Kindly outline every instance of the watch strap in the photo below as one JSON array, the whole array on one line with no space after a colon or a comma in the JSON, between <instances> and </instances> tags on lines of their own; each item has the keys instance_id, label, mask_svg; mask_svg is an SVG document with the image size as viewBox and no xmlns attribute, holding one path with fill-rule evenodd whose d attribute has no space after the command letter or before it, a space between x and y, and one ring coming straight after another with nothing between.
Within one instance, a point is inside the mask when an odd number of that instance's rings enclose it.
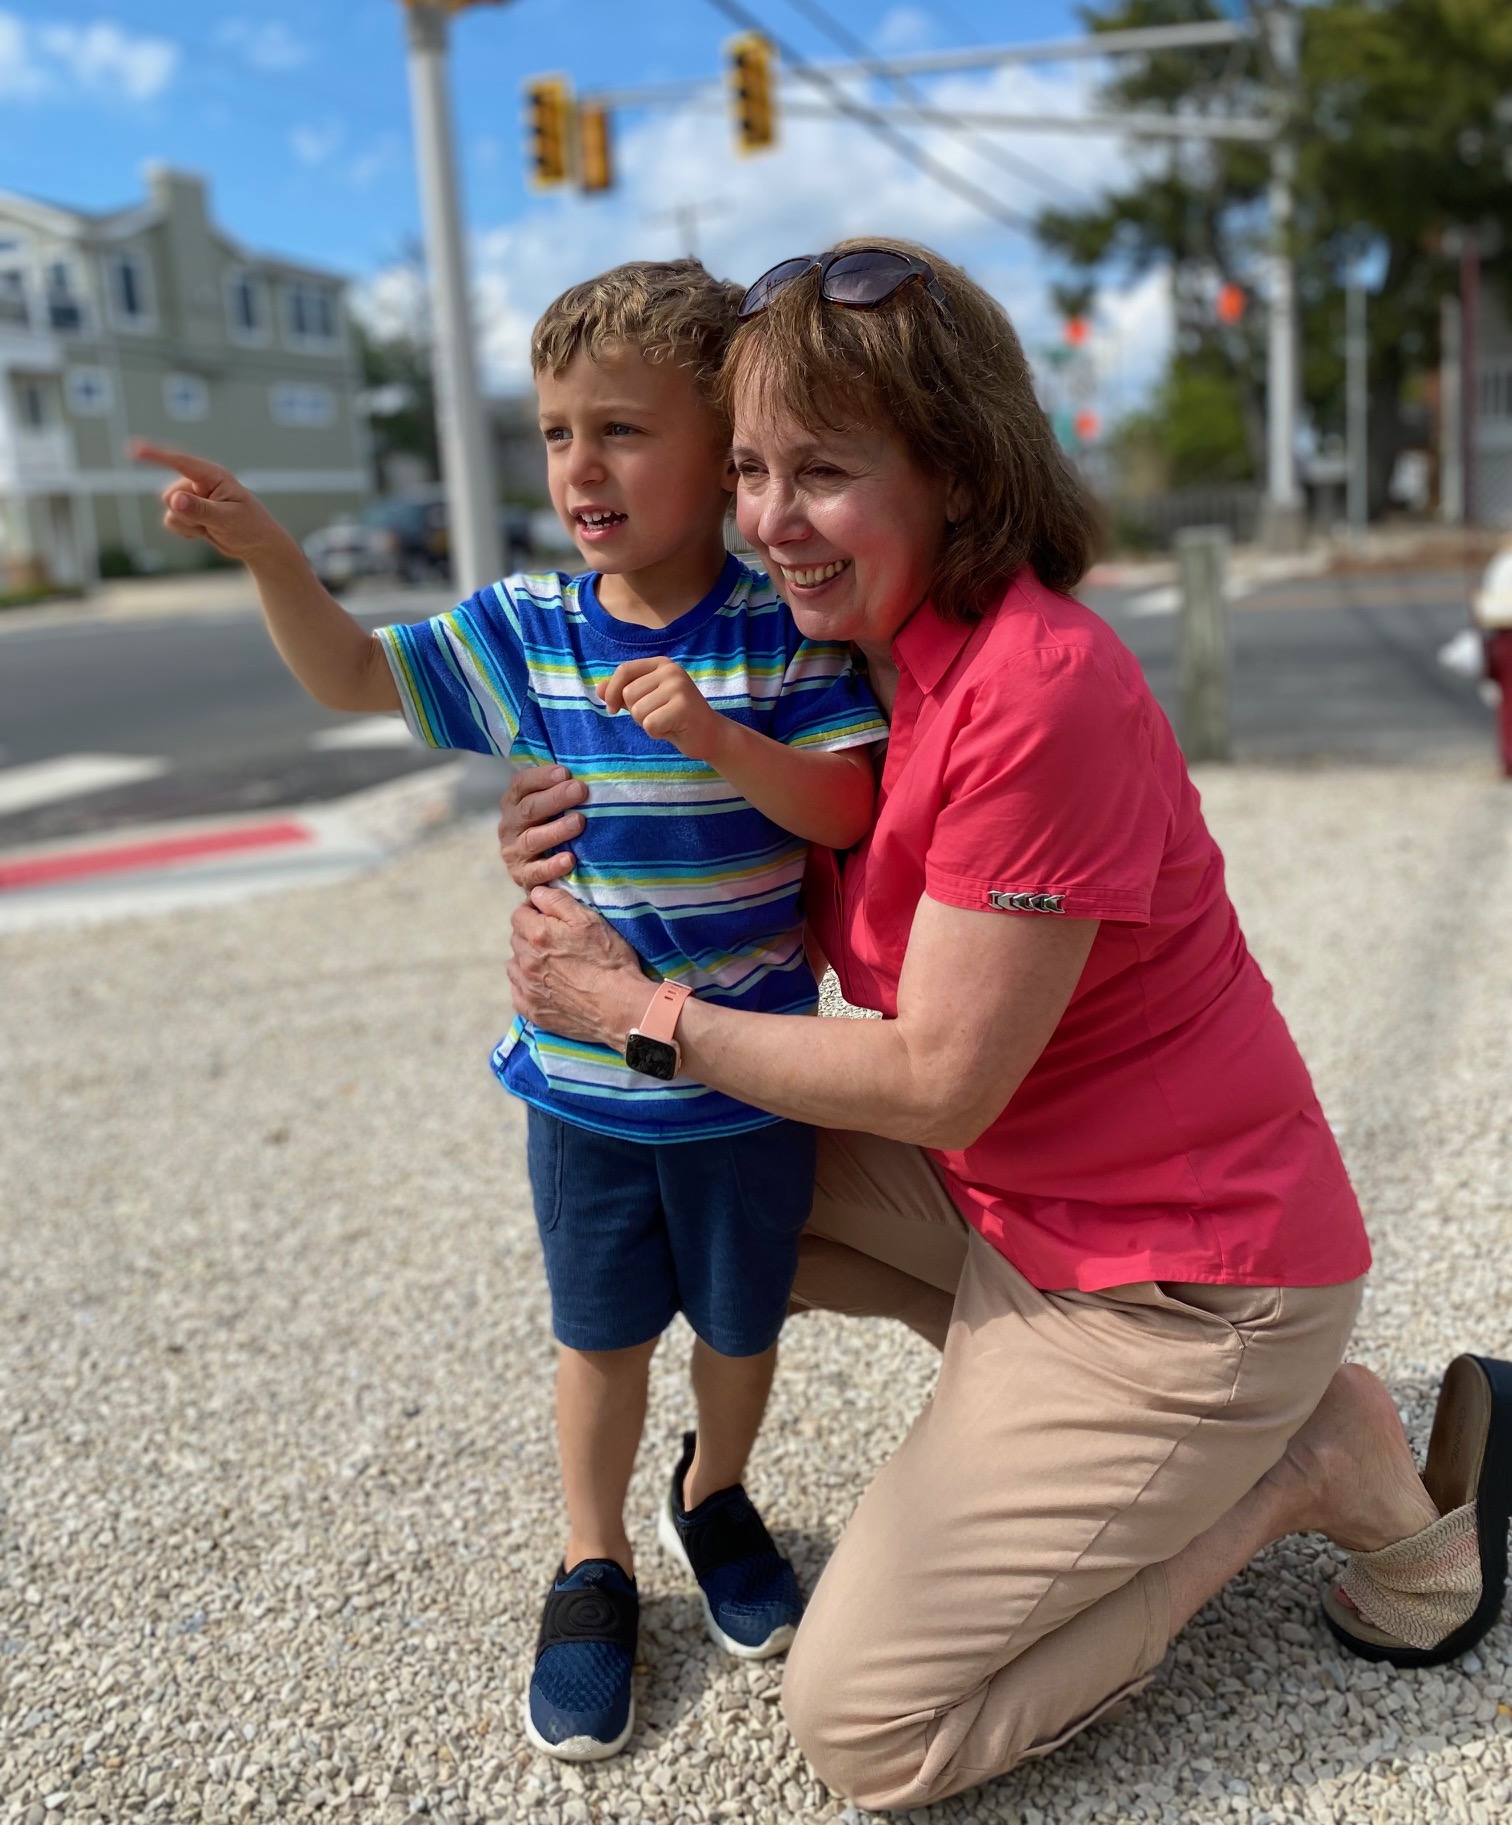
<instances>
[{"instance_id":1,"label":"watch strap","mask_svg":"<svg viewBox=\"0 0 1512 1825\"><path fill-rule=\"evenodd\" d=\"M693 992L689 987L664 980L658 986L636 1029L642 1036L666 1043L672 1043L683 1005Z\"/></svg>"}]
</instances>

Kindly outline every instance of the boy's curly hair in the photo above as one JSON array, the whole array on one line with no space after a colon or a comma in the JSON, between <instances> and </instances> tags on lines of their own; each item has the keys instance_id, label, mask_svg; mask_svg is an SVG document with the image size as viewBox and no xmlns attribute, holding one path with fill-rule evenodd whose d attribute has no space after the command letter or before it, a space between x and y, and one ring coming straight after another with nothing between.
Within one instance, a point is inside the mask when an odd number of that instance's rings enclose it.
<instances>
[{"instance_id":1,"label":"boy's curly hair","mask_svg":"<svg viewBox=\"0 0 1512 1825\"><path fill-rule=\"evenodd\" d=\"M697 259L686 258L663 262L629 262L571 287L552 302L534 327L531 350L532 372L561 374L580 350L595 358L613 346L632 346L649 362L672 360L688 367L700 395L722 420L725 416L718 376L735 327L743 288L731 281L716 280Z\"/></svg>"}]
</instances>

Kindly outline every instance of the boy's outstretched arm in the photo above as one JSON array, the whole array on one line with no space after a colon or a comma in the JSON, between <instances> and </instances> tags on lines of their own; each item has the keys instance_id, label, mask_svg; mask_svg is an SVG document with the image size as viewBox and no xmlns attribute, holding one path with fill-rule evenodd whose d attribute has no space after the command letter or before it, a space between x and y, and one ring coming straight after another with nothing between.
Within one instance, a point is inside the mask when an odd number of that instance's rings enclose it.
<instances>
[{"instance_id":1,"label":"boy's outstretched arm","mask_svg":"<svg viewBox=\"0 0 1512 1825\"><path fill-rule=\"evenodd\" d=\"M273 642L288 668L320 703L331 709L354 712L396 711L402 706L380 642L357 623L320 584L297 542L229 471L202 458L135 440L129 454L141 462L179 471L179 478L163 491L164 527L181 537L203 539L224 556L243 563L253 577Z\"/></svg>"},{"instance_id":2,"label":"boy's outstretched arm","mask_svg":"<svg viewBox=\"0 0 1512 1825\"><path fill-rule=\"evenodd\" d=\"M770 820L805 840L842 850L863 838L873 819L875 779L869 748L856 748L830 752L792 747L750 729L713 709L684 669L668 658L625 661L598 690L610 711L627 710L648 735L671 742L681 753L710 765Z\"/></svg>"}]
</instances>

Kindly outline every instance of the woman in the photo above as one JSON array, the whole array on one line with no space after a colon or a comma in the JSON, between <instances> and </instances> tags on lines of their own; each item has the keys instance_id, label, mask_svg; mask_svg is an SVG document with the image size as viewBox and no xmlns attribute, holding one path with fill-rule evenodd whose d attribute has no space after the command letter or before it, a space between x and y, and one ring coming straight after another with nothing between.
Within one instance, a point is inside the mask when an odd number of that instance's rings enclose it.
<instances>
[{"instance_id":1,"label":"woman","mask_svg":"<svg viewBox=\"0 0 1512 1825\"><path fill-rule=\"evenodd\" d=\"M1408 1664L1461 1652L1495 1620L1504 1581L1512 1370L1460 1357L1447 1378L1425 1486L1383 1385L1342 1360L1369 1257L1360 1214L1308 1076L1239 930L1180 752L1135 663L1105 624L1066 596L1087 564L1090 518L1035 400L1027 364L1003 312L964 274L922 250L891 241L783 263L750 289L728 365L741 526L810 635L854 643L893 726L872 835L845 858L815 855L809 919L849 998L885 1018L809 1024L687 1001L677 1029L683 1072L743 1100L826 1129L795 1303L904 1319L944 1350L935 1395L858 1506L815 1592L786 1669L783 1705L796 1737L824 1779L868 1808L923 1806L1044 1753L1144 1684L1185 1622L1271 1539L1317 1529L1356 1555L1327 1608L1331 1627L1356 1651ZM537 889L516 917L515 1005L550 1030L623 1048L648 1003L638 962L596 916L545 882L567 872L581 789L536 773L511 789L500 838L517 877Z\"/></svg>"}]
</instances>

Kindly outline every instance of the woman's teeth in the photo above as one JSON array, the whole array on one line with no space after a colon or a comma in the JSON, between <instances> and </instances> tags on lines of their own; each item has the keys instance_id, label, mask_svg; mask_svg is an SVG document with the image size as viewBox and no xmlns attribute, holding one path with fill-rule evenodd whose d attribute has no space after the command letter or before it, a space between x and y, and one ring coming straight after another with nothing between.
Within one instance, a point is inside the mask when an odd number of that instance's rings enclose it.
<instances>
[{"instance_id":1,"label":"woman's teeth","mask_svg":"<svg viewBox=\"0 0 1512 1825\"><path fill-rule=\"evenodd\" d=\"M848 567L850 560L838 560L824 565L807 568L786 568L786 574L791 581L801 587L812 587L827 581Z\"/></svg>"}]
</instances>

